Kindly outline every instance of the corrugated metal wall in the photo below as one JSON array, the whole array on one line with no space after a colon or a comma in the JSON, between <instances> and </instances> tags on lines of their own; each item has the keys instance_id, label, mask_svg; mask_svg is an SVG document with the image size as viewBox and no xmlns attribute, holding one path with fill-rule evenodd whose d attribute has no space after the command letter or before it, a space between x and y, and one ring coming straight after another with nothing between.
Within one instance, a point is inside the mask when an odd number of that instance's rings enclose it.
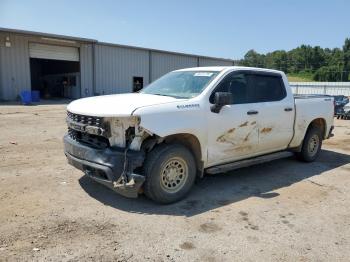
<instances>
[{"instance_id":1,"label":"corrugated metal wall","mask_svg":"<svg viewBox=\"0 0 350 262\"><path fill-rule=\"evenodd\" d=\"M153 81L165 74L171 71L178 69L192 67L197 67L197 57L181 55L166 53L152 51L151 54L151 81Z\"/></svg>"},{"instance_id":2,"label":"corrugated metal wall","mask_svg":"<svg viewBox=\"0 0 350 262\"><path fill-rule=\"evenodd\" d=\"M233 62L217 59L203 58L199 58L195 56L169 53L165 52L142 49L124 47L115 45L101 44L96 44L95 49L95 71L96 75L95 92L101 95L106 94L123 93L132 91L132 85L133 77L144 77L144 86L171 71L178 69L192 67L197 67L199 63L203 66L222 65L232 65Z\"/></svg>"},{"instance_id":3,"label":"corrugated metal wall","mask_svg":"<svg viewBox=\"0 0 350 262\"><path fill-rule=\"evenodd\" d=\"M198 57L193 55L177 54L153 50L116 45L104 43L92 43L68 40L69 41L51 39L37 35L28 35L9 32L0 32L0 99L9 100L15 100L21 91L31 89L29 54L29 43L38 43L78 47L80 56L81 97L91 96L97 94L109 94L131 92L133 85L133 77L143 77L144 82L144 86L165 74L176 69L201 66L226 65L232 65L232 62L213 58ZM11 47L5 47L5 41L6 37L10 37Z\"/></svg>"},{"instance_id":4,"label":"corrugated metal wall","mask_svg":"<svg viewBox=\"0 0 350 262\"><path fill-rule=\"evenodd\" d=\"M233 61L219 60L220 59L204 58L200 57L199 60L199 65L200 67L205 66L233 66Z\"/></svg>"},{"instance_id":5,"label":"corrugated metal wall","mask_svg":"<svg viewBox=\"0 0 350 262\"><path fill-rule=\"evenodd\" d=\"M97 44L95 47L96 57L95 61L96 83L96 88L95 92L101 95L106 94L121 93L132 92L133 77L143 77L145 86L149 83L149 52L145 50Z\"/></svg>"},{"instance_id":6,"label":"corrugated metal wall","mask_svg":"<svg viewBox=\"0 0 350 262\"><path fill-rule=\"evenodd\" d=\"M80 48L80 65L81 87L81 97L85 97L94 95L93 88L94 75L93 62L93 45L91 44L82 44Z\"/></svg>"},{"instance_id":7,"label":"corrugated metal wall","mask_svg":"<svg viewBox=\"0 0 350 262\"><path fill-rule=\"evenodd\" d=\"M9 100L15 100L18 94L23 90L30 90L31 86L30 79L29 54L28 49L28 43L24 37L12 34L6 34L0 33L0 87L1 92L0 95L0 99ZM5 38L10 36L11 47L5 47Z\"/></svg>"}]
</instances>

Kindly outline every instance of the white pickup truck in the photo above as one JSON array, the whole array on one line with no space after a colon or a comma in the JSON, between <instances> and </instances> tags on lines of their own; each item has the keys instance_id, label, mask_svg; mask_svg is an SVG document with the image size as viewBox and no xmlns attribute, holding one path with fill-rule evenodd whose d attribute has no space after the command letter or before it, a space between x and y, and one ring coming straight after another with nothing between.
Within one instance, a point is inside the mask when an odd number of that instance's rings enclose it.
<instances>
[{"instance_id":1,"label":"white pickup truck","mask_svg":"<svg viewBox=\"0 0 350 262\"><path fill-rule=\"evenodd\" d=\"M255 68L234 67L204 67L183 69L168 73L137 93L100 96L81 99L71 102L67 108L68 133L64 137L65 152L69 163L100 183L127 197L137 197L142 191L152 200L162 203L171 203L183 198L190 190L196 178L208 174L213 174L296 154L299 159L310 162L316 159L320 151L323 140L332 136L334 108L333 98L326 96L293 96L285 74L279 71Z\"/></svg>"}]
</instances>

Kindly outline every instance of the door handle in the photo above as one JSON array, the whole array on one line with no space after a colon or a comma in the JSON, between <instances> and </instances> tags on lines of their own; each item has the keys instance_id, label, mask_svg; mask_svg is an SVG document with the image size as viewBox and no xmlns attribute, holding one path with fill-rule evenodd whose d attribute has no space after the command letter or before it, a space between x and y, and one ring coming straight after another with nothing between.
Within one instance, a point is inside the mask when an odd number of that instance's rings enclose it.
<instances>
[{"instance_id":1,"label":"door handle","mask_svg":"<svg viewBox=\"0 0 350 262\"><path fill-rule=\"evenodd\" d=\"M293 111L293 108L287 107L289 108L285 108L284 111L289 112L289 111Z\"/></svg>"},{"instance_id":2,"label":"door handle","mask_svg":"<svg viewBox=\"0 0 350 262\"><path fill-rule=\"evenodd\" d=\"M258 113L258 111L254 110L251 110L246 113L249 115L259 114Z\"/></svg>"}]
</instances>

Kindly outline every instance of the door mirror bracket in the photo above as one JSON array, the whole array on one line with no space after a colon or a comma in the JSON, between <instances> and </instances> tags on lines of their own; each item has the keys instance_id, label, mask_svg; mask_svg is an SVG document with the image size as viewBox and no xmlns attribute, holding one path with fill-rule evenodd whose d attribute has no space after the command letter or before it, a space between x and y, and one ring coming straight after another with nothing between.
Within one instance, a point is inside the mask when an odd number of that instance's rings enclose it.
<instances>
[{"instance_id":1,"label":"door mirror bracket","mask_svg":"<svg viewBox=\"0 0 350 262\"><path fill-rule=\"evenodd\" d=\"M216 92L215 94L214 101L214 105L211 106L211 112L215 113L219 113L221 109L223 106L232 104L232 94L229 92Z\"/></svg>"}]
</instances>

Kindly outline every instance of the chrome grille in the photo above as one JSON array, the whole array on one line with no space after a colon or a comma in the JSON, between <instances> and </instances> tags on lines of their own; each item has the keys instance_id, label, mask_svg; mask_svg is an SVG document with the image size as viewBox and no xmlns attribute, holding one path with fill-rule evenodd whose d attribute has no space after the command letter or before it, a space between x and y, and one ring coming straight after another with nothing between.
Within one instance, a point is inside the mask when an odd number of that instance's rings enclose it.
<instances>
[{"instance_id":1,"label":"chrome grille","mask_svg":"<svg viewBox=\"0 0 350 262\"><path fill-rule=\"evenodd\" d=\"M104 148L109 147L108 132L109 128L108 127L108 123L106 123L102 117L98 117L75 114L68 111L67 112L68 135L73 139L81 143L87 144L96 148ZM93 130L100 131L95 133L92 133Z\"/></svg>"},{"instance_id":2,"label":"chrome grille","mask_svg":"<svg viewBox=\"0 0 350 262\"><path fill-rule=\"evenodd\" d=\"M103 118L101 117L88 116L71 113L72 112L67 111L67 118L75 122L92 126L102 127L103 123Z\"/></svg>"}]
</instances>

